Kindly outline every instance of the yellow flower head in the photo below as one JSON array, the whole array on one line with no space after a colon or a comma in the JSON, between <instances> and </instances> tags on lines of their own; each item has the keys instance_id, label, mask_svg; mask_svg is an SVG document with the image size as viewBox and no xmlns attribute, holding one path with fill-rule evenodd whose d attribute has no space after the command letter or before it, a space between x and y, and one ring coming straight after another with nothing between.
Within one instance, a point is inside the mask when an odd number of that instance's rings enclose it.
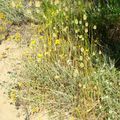
<instances>
[{"instance_id":1,"label":"yellow flower head","mask_svg":"<svg viewBox=\"0 0 120 120\"><path fill-rule=\"evenodd\" d=\"M22 82L18 82L18 86L21 88L23 85L23 83Z\"/></svg>"},{"instance_id":2,"label":"yellow flower head","mask_svg":"<svg viewBox=\"0 0 120 120\"><path fill-rule=\"evenodd\" d=\"M42 58L43 56L43 54L38 54L37 56L38 58Z\"/></svg>"},{"instance_id":3,"label":"yellow flower head","mask_svg":"<svg viewBox=\"0 0 120 120\"><path fill-rule=\"evenodd\" d=\"M21 34L17 32L15 35L15 39L16 41L20 41L21 39Z\"/></svg>"},{"instance_id":4,"label":"yellow flower head","mask_svg":"<svg viewBox=\"0 0 120 120\"><path fill-rule=\"evenodd\" d=\"M17 94L16 96L16 91L11 91L10 93L10 97L12 101L16 101Z\"/></svg>"},{"instance_id":5,"label":"yellow flower head","mask_svg":"<svg viewBox=\"0 0 120 120\"><path fill-rule=\"evenodd\" d=\"M31 43L31 45L35 45L36 44L36 40L32 40Z\"/></svg>"},{"instance_id":6,"label":"yellow flower head","mask_svg":"<svg viewBox=\"0 0 120 120\"><path fill-rule=\"evenodd\" d=\"M22 8L23 6L21 1L18 1L16 4L16 8Z\"/></svg>"},{"instance_id":7,"label":"yellow flower head","mask_svg":"<svg viewBox=\"0 0 120 120\"><path fill-rule=\"evenodd\" d=\"M60 40L58 39L55 40L55 45L60 45Z\"/></svg>"},{"instance_id":8,"label":"yellow flower head","mask_svg":"<svg viewBox=\"0 0 120 120\"><path fill-rule=\"evenodd\" d=\"M0 19L4 19L5 18L5 14L1 12L0 13Z\"/></svg>"},{"instance_id":9,"label":"yellow flower head","mask_svg":"<svg viewBox=\"0 0 120 120\"><path fill-rule=\"evenodd\" d=\"M33 107L31 110L32 114L35 113L39 112L39 107Z\"/></svg>"}]
</instances>

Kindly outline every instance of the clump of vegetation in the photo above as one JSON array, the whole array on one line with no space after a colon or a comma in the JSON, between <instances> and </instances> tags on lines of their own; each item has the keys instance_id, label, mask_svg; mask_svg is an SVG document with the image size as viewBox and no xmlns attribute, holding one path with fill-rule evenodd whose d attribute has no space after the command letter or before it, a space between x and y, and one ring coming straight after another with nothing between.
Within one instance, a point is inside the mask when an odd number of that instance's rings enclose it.
<instances>
[{"instance_id":1,"label":"clump of vegetation","mask_svg":"<svg viewBox=\"0 0 120 120\"><path fill-rule=\"evenodd\" d=\"M120 72L115 68L114 61L111 60L108 54L110 50L100 42L104 42L104 38L110 40L106 34L110 31L107 31L113 20L116 27L117 23L116 20L119 20L118 14L119 14L118 10L115 6L119 5L117 1L113 5L112 0L108 3L100 3L99 1L96 7L93 2L85 2L81 0L68 0L64 1L64 0L58 1L60 0L51 1L53 0L30 1L26 3L22 0L17 1L11 0L1 1L1 5L0 9L2 13L6 14L7 19L9 19L14 23L27 23L27 25L22 24L22 28L24 25L24 34L18 32L8 37L8 40L14 39L17 42L22 41L21 44L27 44L27 50L24 52L23 59L24 60L23 69L20 76L23 80L18 80L18 82L15 86L16 89L11 90L10 94L10 98L15 101L19 100L21 104L25 103L29 106L29 110L31 114L33 114L40 111L41 106L46 108L51 119L62 120L66 119L69 120L79 120L81 119L85 120L90 119L97 120L95 119L108 120L117 120L120 118L119 113L120 106L119 103L120 95L119 97L120 76ZM2 9L5 1L7 3L5 9ZM105 19L110 20L109 23L106 23ZM109 15L114 17L114 19L110 19ZM20 24L16 27L21 27ZM109 42L104 44L109 45ZM11 12L7 12L8 9ZM119 56L116 54L117 58ZM19 2L18 4L15 2Z\"/></svg>"},{"instance_id":2,"label":"clump of vegetation","mask_svg":"<svg viewBox=\"0 0 120 120\"><path fill-rule=\"evenodd\" d=\"M30 105L33 105L31 110L31 114L33 112L33 108L38 110L37 113L39 110L40 106L44 106L48 111L48 114L51 115L51 119L72 119L70 118L77 119L88 119L90 118L95 120L96 119L111 119L111 120L115 119L119 119L119 83L120 73L112 65L110 66L104 63L104 65L99 66L98 69L88 76L84 76L81 71L76 68L72 68L63 66L58 63L44 62L38 63L34 61L33 62L27 63L25 68L27 68L24 72L24 76L27 80L22 82L21 83L23 87L18 87L24 91L22 95L21 94L21 92L18 92L22 97L23 101L24 99L28 101ZM28 94L28 89L29 91L29 95L26 95L28 99L24 98L25 93Z\"/></svg>"},{"instance_id":3,"label":"clump of vegetation","mask_svg":"<svg viewBox=\"0 0 120 120\"><path fill-rule=\"evenodd\" d=\"M103 50L105 54L106 54L111 57L111 58L115 60L116 67L120 68L120 54L119 56L120 48L120 39L119 41L120 37L120 24L119 26L120 18L120 7L117 6L120 6L120 2L116 0L106 0L106 2L104 1L103 3L98 1L98 2L97 6L93 8L88 10L89 22L93 24L93 23L97 25L97 29L95 37L98 37L100 42L104 48Z\"/></svg>"}]
</instances>

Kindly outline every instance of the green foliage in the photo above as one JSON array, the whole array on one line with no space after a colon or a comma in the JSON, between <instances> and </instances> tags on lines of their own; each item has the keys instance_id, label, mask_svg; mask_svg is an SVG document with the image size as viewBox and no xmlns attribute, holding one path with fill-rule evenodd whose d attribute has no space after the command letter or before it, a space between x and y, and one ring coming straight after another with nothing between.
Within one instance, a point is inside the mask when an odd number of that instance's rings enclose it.
<instances>
[{"instance_id":1,"label":"green foliage","mask_svg":"<svg viewBox=\"0 0 120 120\"><path fill-rule=\"evenodd\" d=\"M119 67L118 61L120 61L120 56L119 54L120 50L119 45L120 47L120 39L119 41L120 35L120 24L119 26L120 20L120 2L116 0L109 0L108 4L99 4L98 6L91 9L87 12L89 17L88 18L88 22L89 20L90 24L96 24L98 28L95 34L96 35L94 36L99 38L99 40L104 47L104 53L111 57L111 58L115 59L116 62L118 67ZM108 55L108 49L106 53L106 51L107 45L108 47L110 52L109 53Z\"/></svg>"}]
</instances>

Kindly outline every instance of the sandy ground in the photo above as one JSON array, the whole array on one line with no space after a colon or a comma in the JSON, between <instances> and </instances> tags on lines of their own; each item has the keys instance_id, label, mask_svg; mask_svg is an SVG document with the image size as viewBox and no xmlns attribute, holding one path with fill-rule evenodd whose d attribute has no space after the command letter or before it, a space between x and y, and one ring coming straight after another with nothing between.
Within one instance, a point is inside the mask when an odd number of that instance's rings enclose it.
<instances>
[{"instance_id":1,"label":"sandy ground","mask_svg":"<svg viewBox=\"0 0 120 120\"><path fill-rule=\"evenodd\" d=\"M16 81L11 78L11 74L16 73L18 73L20 71L22 59L22 54L24 51L24 49L22 47L18 46L18 44L13 41L4 41L0 46L0 120L48 120L48 116L47 116L45 111L41 111L41 112L31 116L28 119L26 116L25 110L23 113L23 109L16 109L15 105L14 104L10 104L11 102L8 96L8 90L12 84L14 84Z\"/></svg>"},{"instance_id":2,"label":"sandy ground","mask_svg":"<svg viewBox=\"0 0 120 120\"><path fill-rule=\"evenodd\" d=\"M9 41L7 41L3 42L0 46L0 120L25 120L24 113L22 113L20 109L17 110L15 106L9 103L11 102L9 98L8 99L7 91L9 87L9 85L11 85L14 81L11 79L10 74L11 73L15 71L15 73L18 69L19 70L21 59L23 49L19 47L15 42Z\"/></svg>"}]
</instances>

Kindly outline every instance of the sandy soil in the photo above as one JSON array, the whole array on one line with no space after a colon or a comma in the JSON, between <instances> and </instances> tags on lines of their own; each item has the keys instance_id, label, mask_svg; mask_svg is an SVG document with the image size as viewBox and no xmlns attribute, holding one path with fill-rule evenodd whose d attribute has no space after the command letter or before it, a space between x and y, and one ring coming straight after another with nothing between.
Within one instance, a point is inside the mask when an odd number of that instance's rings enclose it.
<instances>
[{"instance_id":1,"label":"sandy soil","mask_svg":"<svg viewBox=\"0 0 120 120\"><path fill-rule=\"evenodd\" d=\"M12 79L11 76L14 73L19 73L21 67L22 57L22 53L24 52L24 48L20 47L16 42L12 41L4 41L0 46L0 120L48 120L48 116L47 116L45 111L41 111L40 113L37 113L33 115L28 118L27 117L27 113L23 112L23 109L19 108L20 109L16 109L16 106L13 104L11 104L11 101L8 96L8 90L10 87L10 86L14 84L17 80Z\"/></svg>"},{"instance_id":2,"label":"sandy soil","mask_svg":"<svg viewBox=\"0 0 120 120\"><path fill-rule=\"evenodd\" d=\"M10 74L10 73L15 72L17 72L19 70L20 66L21 58L23 49L18 46L15 42L9 41L7 41L3 42L0 46L0 120L25 120L24 112L23 114L20 109L17 110L15 106L9 103L11 102L9 98L8 97L7 90L8 92L9 85L13 84L14 81L11 79Z\"/></svg>"}]
</instances>

